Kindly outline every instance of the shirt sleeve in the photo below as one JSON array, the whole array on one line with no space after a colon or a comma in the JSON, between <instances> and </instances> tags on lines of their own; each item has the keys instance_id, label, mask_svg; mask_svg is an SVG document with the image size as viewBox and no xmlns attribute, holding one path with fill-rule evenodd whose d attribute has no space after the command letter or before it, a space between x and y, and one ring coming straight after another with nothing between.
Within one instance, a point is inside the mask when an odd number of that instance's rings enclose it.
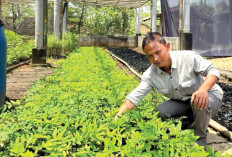
<instances>
[{"instance_id":1,"label":"shirt sleeve","mask_svg":"<svg viewBox=\"0 0 232 157\"><path fill-rule=\"evenodd\" d=\"M219 80L220 76L220 73L218 69L214 67L214 65L212 63L205 59L203 57L196 53L194 56L194 71L199 73L203 75L203 76L207 76L209 74L213 75L218 77Z\"/></svg>"},{"instance_id":2,"label":"shirt sleeve","mask_svg":"<svg viewBox=\"0 0 232 157\"><path fill-rule=\"evenodd\" d=\"M142 79L142 80L138 86L137 87L137 88L132 91L126 98L127 99L131 101L131 102L137 106L138 106L141 100L152 88L152 86L144 79Z\"/></svg>"}]
</instances>

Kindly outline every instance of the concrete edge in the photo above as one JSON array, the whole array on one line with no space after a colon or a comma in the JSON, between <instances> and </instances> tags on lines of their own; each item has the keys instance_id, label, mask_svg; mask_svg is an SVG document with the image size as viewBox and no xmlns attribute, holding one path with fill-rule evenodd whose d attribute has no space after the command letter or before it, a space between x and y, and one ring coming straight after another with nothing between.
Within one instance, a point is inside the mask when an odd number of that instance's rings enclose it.
<instances>
[{"instance_id":1,"label":"concrete edge","mask_svg":"<svg viewBox=\"0 0 232 157\"><path fill-rule=\"evenodd\" d=\"M9 67L7 67L7 73L13 70L14 69L26 64L30 63L32 61L30 58L29 60L22 62L19 63L15 65L13 65Z\"/></svg>"}]
</instances>

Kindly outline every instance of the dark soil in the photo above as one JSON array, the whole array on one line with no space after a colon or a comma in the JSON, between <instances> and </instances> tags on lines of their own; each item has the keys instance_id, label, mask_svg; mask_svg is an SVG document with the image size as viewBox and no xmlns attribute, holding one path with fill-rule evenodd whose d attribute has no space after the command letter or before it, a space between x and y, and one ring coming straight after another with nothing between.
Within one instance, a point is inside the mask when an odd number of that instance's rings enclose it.
<instances>
[{"instance_id":1,"label":"dark soil","mask_svg":"<svg viewBox=\"0 0 232 157\"><path fill-rule=\"evenodd\" d=\"M223 104L220 109L218 113L214 118L215 122L216 121L227 128L231 131L232 131L232 86L230 86L227 84L219 82L218 84L220 85L224 92L223 99Z\"/></svg>"},{"instance_id":2,"label":"dark soil","mask_svg":"<svg viewBox=\"0 0 232 157\"><path fill-rule=\"evenodd\" d=\"M150 63L147 59L145 55L138 53L137 53L134 51L130 49L124 48L109 48L108 50L112 53L114 54L125 61L126 62L132 67L137 70L137 71L141 73L142 71L142 73L149 67L150 67L151 64Z\"/></svg>"},{"instance_id":3,"label":"dark soil","mask_svg":"<svg viewBox=\"0 0 232 157\"><path fill-rule=\"evenodd\" d=\"M222 82L217 83L219 84L224 92L223 101L223 103L218 113L213 119L230 130L231 132L232 130L232 86ZM143 55L134 51L130 49L124 48L108 48L109 51L117 56L122 59L139 72L142 73L150 66L150 64L145 55Z\"/></svg>"}]
</instances>

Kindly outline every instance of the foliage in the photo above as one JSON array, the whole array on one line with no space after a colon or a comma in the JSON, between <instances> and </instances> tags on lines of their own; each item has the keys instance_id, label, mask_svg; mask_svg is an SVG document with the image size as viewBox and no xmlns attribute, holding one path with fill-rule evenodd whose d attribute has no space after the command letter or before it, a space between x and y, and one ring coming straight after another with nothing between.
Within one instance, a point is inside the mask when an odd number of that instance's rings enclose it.
<instances>
[{"instance_id":1,"label":"foliage","mask_svg":"<svg viewBox=\"0 0 232 157\"><path fill-rule=\"evenodd\" d=\"M215 152L214 149L210 148L208 148L208 152L210 157L222 157L221 151ZM225 157L230 157L230 154L229 156L227 152L224 156Z\"/></svg>"},{"instance_id":2,"label":"foliage","mask_svg":"<svg viewBox=\"0 0 232 157\"><path fill-rule=\"evenodd\" d=\"M70 53L77 47L78 47L78 36L76 34L70 33L64 33L63 36L62 40L61 40L57 38L53 35L52 34L48 35L47 55L49 57L59 57L66 56Z\"/></svg>"},{"instance_id":3,"label":"foliage","mask_svg":"<svg viewBox=\"0 0 232 157\"><path fill-rule=\"evenodd\" d=\"M115 68L115 63L107 53L100 49L92 47L93 48L79 48L75 54L71 54L67 59L59 63L60 67L54 73L54 74L36 82L22 102L23 105L10 110L5 107L1 110L0 121L0 155L5 156L100 156L155 156L174 157L178 156L205 157L209 154L204 151L202 147L194 144L197 138L193 134L193 130L181 130L181 124L179 120L175 125L171 121L163 122L157 116L156 106L160 103L155 100L160 96L153 92L146 96L135 110L125 113L115 122L114 116L127 94L139 84L131 77L125 75L124 72ZM159 102L164 100L158 99Z\"/></svg>"},{"instance_id":4,"label":"foliage","mask_svg":"<svg viewBox=\"0 0 232 157\"><path fill-rule=\"evenodd\" d=\"M20 24L24 22L27 18L33 17L35 16L35 12L34 7L36 5L24 4L13 4L15 3L10 4L4 3L3 7L2 8L2 17L3 21L7 21L5 22L9 24L10 25L6 28L13 30L15 32L19 32L18 29L20 29Z\"/></svg>"},{"instance_id":5,"label":"foliage","mask_svg":"<svg viewBox=\"0 0 232 157\"><path fill-rule=\"evenodd\" d=\"M6 30L4 30L7 41L7 64L8 66L18 62L23 61L29 58L31 58L30 57L32 53L32 49L34 46L34 40L32 40L29 38L28 37L19 35L12 31Z\"/></svg>"},{"instance_id":6,"label":"foliage","mask_svg":"<svg viewBox=\"0 0 232 157\"><path fill-rule=\"evenodd\" d=\"M4 3L4 5L2 7L2 14L3 20L5 17L9 17L13 16L13 12L14 12L18 15L15 16L19 17L21 16L22 17L34 17L35 15L34 5L26 4L13 4L15 3L10 4Z\"/></svg>"},{"instance_id":7,"label":"foliage","mask_svg":"<svg viewBox=\"0 0 232 157\"><path fill-rule=\"evenodd\" d=\"M115 35L134 35L135 29L134 31L135 23L134 10L132 9L123 8L111 7L107 7L88 5L73 2L69 7L69 17L70 23L74 25L72 26L71 27L71 32L77 32L78 34L78 30L79 24L80 24L81 28L81 36L90 36ZM83 17L81 17L82 11L84 12ZM80 23L81 19L82 19L81 25Z\"/></svg>"}]
</instances>

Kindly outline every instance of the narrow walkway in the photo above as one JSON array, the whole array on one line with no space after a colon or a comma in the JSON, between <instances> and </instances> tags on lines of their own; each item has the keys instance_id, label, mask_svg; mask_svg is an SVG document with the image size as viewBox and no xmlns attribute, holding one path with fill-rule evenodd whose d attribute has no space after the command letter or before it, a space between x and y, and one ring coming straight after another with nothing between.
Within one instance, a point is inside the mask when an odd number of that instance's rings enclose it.
<instances>
[{"instance_id":1,"label":"narrow walkway","mask_svg":"<svg viewBox=\"0 0 232 157\"><path fill-rule=\"evenodd\" d=\"M11 100L17 100L22 98L25 94L25 93L34 82L39 79L44 77L44 76L52 74L53 70L51 68L41 67L33 67L28 64L19 67L13 70L7 74L7 78L6 83L7 81L6 88L6 97L10 99Z\"/></svg>"}]
</instances>

